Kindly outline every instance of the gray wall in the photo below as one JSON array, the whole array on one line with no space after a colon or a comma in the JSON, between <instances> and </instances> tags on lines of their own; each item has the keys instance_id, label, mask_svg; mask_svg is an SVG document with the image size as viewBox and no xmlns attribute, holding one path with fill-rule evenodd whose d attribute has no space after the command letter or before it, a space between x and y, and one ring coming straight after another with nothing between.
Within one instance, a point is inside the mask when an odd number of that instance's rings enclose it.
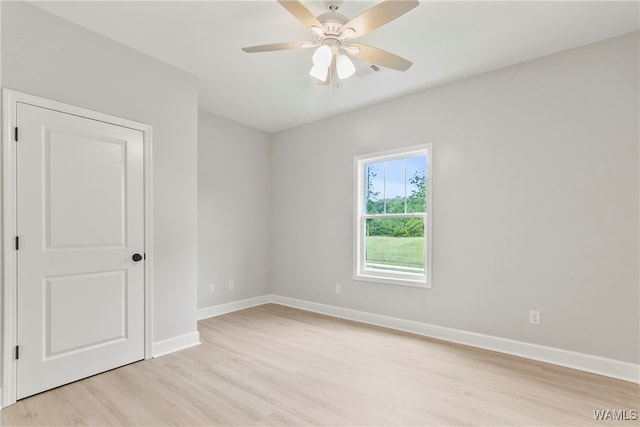
<instances>
[{"instance_id":1,"label":"gray wall","mask_svg":"<svg viewBox=\"0 0 640 427\"><path fill-rule=\"evenodd\" d=\"M275 294L366 311L638 363L639 309L639 260L638 32L474 77L273 135L272 289ZM433 142L433 289L422 289L352 281L353 221L353 155L426 142ZM528 325L529 309L541 310L542 325ZM342 284L342 295L333 293L336 283Z\"/></svg>"},{"instance_id":2,"label":"gray wall","mask_svg":"<svg viewBox=\"0 0 640 427\"><path fill-rule=\"evenodd\" d=\"M196 328L197 232L197 83L195 78L172 67L22 2L2 2L2 87L20 91L148 124L153 125L154 209L154 342L194 332Z\"/></svg>"},{"instance_id":3,"label":"gray wall","mask_svg":"<svg viewBox=\"0 0 640 427\"><path fill-rule=\"evenodd\" d=\"M269 290L270 262L269 252L271 196L271 147L268 134L201 110L199 114L198 177L199 192L198 203L198 307L205 307L266 294ZM214 295L209 292L209 283L215 283L216 289ZM234 289L229 291L228 284L230 280L234 280Z\"/></svg>"}]
</instances>

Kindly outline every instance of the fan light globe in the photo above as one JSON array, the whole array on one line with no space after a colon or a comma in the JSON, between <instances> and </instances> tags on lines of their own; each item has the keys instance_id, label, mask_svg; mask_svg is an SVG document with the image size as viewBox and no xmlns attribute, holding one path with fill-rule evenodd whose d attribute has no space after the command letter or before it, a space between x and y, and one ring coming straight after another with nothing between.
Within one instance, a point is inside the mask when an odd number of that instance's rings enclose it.
<instances>
[{"instance_id":1,"label":"fan light globe","mask_svg":"<svg viewBox=\"0 0 640 427\"><path fill-rule=\"evenodd\" d=\"M316 64L311 69L309 75L321 81L326 81L329 69L328 67L323 67Z\"/></svg>"},{"instance_id":2,"label":"fan light globe","mask_svg":"<svg viewBox=\"0 0 640 427\"><path fill-rule=\"evenodd\" d=\"M327 45L322 45L313 53L312 59L314 66L317 66L327 68L329 67L332 61L332 56L333 56L331 48Z\"/></svg>"},{"instance_id":3,"label":"fan light globe","mask_svg":"<svg viewBox=\"0 0 640 427\"><path fill-rule=\"evenodd\" d=\"M345 79L349 77L354 74L356 70L354 65L352 61L350 60L348 56L342 54L337 57L336 62L336 68L337 74L339 79Z\"/></svg>"}]
</instances>

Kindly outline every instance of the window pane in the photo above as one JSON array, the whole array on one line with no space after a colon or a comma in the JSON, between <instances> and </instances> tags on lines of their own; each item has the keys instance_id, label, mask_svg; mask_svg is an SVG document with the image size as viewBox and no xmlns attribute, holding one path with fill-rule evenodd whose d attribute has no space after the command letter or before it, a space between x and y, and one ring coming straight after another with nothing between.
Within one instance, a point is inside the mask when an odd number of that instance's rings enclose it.
<instances>
[{"instance_id":1,"label":"window pane","mask_svg":"<svg viewBox=\"0 0 640 427\"><path fill-rule=\"evenodd\" d=\"M384 213L384 162L376 163L367 164L365 168L365 187L366 213L369 214Z\"/></svg>"},{"instance_id":2,"label":"window pane","mask_svg":"<svg viewBox=\"0 0 640 427\"><path fill-rule=\"evenodd\" d=\"M425 261L424 246L424 218L381 218L379 219L370 219L366 220L365 268L398 272L424 274Z\"/></svg>"},{"instance_id":3,"label":"window pane","mask_svg":"<svg viewBox=\"0 0 640 427\"><path fill-rule=\"evenodd\" d=\"M407 213L422 213L426 212L426 207L427 163L426 156L419 156L406 159L407 165L407 172L406 176L407 182Z\"/></svg>"},{"instance_id":4,"label":"window pane","mask_svg":"<svg viewBox=\"0 0 640 427\"><path fill-rule=\"evenodd\" d=\"M386 213L405 213L405 159L400 159L386 162L385 185L386 192L385 196L386 200Z\"/></svg>"}]
</instances>

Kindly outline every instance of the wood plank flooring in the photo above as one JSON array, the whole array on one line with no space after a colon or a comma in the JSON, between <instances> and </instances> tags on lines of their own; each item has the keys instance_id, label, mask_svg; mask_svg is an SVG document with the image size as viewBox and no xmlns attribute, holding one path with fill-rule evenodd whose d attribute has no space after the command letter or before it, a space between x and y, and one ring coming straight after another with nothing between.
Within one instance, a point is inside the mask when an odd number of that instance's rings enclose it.
<instances>
[{"instance_id":1,"label":"wood plank flooring","mask_svg":"<svg viewBox=\"0 0 640 427\"><path fill-rule=\"evenodd\" d=\"M483 350L476 349L269 304L198 322L202 345L163 357L133 364L22 400L0 412L1 425L209 425L254 426L306 425L359 426L548 425L561 426L594 425L640 425L639 421L595 421L593 411L597 409L640 411L640 389L635 384Z\"/></svg>"}]
</instances>

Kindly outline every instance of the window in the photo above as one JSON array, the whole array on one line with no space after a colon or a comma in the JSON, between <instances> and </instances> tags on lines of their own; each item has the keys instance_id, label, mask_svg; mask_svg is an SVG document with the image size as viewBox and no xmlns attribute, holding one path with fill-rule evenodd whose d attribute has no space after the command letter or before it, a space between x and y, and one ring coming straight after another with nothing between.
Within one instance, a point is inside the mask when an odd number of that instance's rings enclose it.
<instances>
[{"instance_id":1,"label":"window","mask_svg":"<svg viewBox=\"0 0 640 427\"><path fill-rule=\"evenodd\" d=\"M431 264L431 143L419 146L393 151L355 157L356 206L355 231L354 278L358 280L423 287L431 287Z\"/></svg>"}]
</instances>

